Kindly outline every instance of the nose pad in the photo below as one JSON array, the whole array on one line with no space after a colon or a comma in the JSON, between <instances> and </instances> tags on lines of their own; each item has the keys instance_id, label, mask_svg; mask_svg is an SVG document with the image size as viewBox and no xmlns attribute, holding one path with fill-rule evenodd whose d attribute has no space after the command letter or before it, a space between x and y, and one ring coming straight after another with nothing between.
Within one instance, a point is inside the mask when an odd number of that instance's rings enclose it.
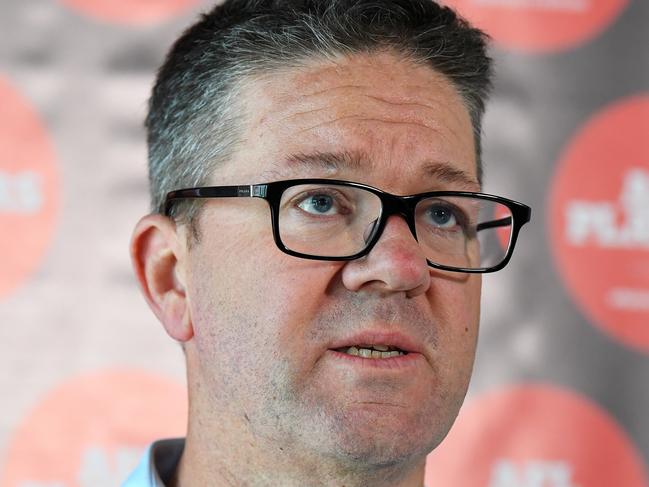
<instances>
[{"instance_id":1,"label":"nose pad","mask_svg":"<svg viewBox=\"0 0 649 487\"><path fill-rule=\"evenodd\" d=\"M379 218L378 218L369 223L363 234L363 239L365 244L371 241L376 235L378 228ZM414 240L418 242L414 225L414 222L412 222L404 216L408 228Z\"/></svg>"},{"instance_id":2,"label":"nose pad","mask_svg":"<svg viewBox=\"0 0 649 487\"><path fill-rule=\"evenodd\" d=\"M378 222L378 218L376 219L370 223L363 234L363 239L365 244L366 244L374 237L376 229Z\"/></svg>"}]
</instances>

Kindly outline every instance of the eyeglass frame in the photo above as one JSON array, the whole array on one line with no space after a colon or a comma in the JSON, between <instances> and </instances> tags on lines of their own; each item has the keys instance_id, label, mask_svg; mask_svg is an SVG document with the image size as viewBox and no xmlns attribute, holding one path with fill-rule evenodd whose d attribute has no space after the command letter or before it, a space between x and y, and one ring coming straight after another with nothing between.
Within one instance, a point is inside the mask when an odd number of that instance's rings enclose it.
<instances>
[{"instance_id":1,"label":"eyeglass frame","mask_svg":"<svg viewBox=\"0 0 649 487\"><path fill-rule=\"evenodd\" d=\"M511 258L520 230L531 218L531 208L525 204L503 197L486 193L466 191L434 191L402 196L395 195L365 184L350 181L318 178L294 179L247 185L209 186L179 189L167 193L164 205L164 215L170 217L171 208L175 202L188 199L203 199L241 197L261 198L267 201L271 211L271 221L273 236L276 246L286 254L305 259L327 261L349 261L358 259L370 253L380 238L390 216L397 215L403 217L417 243L415 208L421 200L433 197L475 197L504 205L510 210L512 216L479 224L477 230L494 227L512 225L511 234L506 254L500 263L492 267L475 269L442 265L425 258L430 267L447 271L469 273L488 273L495 272L505 267ZM378 226L363 250L350 256L332 257L306 254L289 249L283 243L280 235L279 218L281 198L285 190L291 187L307 184L341 185L365 190L377 196L381 202L381 212L378 219Z\"/></svg>"}]
</instances>

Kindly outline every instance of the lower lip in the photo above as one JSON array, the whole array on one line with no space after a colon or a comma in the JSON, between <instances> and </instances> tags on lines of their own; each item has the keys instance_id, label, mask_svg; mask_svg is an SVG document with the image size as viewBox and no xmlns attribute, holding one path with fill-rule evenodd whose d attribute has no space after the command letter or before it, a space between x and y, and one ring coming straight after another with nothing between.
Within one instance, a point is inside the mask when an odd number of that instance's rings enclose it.
<instances>
[{"instance_id":1,"label":"lower lip","mask_svg":"<svg viewBox=\"0 0 649 487\"><path fill-rule=\"evenodd\" d=\"M362 367L392 370L398 370L415 366L424 358L420 353L411 352L407 354L388 358L379 358L375 359L356 356L330 349L326 352L334 359L350 365Z\"/></svg>"}]
</instances>

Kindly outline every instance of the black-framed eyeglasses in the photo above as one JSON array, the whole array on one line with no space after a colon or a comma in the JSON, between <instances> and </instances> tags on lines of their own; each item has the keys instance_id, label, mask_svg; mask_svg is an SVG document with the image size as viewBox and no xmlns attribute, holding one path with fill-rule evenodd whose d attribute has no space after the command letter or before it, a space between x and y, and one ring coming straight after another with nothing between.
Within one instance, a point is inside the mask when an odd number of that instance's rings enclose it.
<instances>
[{"instance_id":1,"label":"black-framed eyeglasses","mask_svg":"<svg viewBox=\"0 0 649 487\"><path fill-rule=\"evenodd\" d=\"M343 261L356 259L368 254L379 239L389 217L395 215L403 217L431 267L456 272L481 273L493 272L503 268L510 259L521 227L531 219L531 209L524 204L498 196L483 193L463 191L437 191L405 196L397 196L367 185L346 181L326 179L295 179L262 184L202 187L182 189L168 193L165 202L165 215L169 216L172 206L179 200L199 198L251 197L266 199L270 207L274 241L280 250L290 255L307 259Z\"/></svg>"}]
</instances>

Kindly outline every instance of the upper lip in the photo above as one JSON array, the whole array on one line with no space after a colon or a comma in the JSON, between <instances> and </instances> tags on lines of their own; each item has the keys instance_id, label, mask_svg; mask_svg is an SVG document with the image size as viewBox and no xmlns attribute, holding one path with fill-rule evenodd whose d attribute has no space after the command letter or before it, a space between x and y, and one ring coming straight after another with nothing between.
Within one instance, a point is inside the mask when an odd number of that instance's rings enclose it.
<instances>
[{"instance_id":1,"label":"upper lip","mask_svg":"<svg viewBox=\"0 0 649 487\"><path fill-rule=\"evenodd\" d=\"M361 345L383 345L395 347L405 352L412 353L424 353L420 342L414 338L397 331L373 330L366 330L347 337L335 340L330 344L329 349L336 349Z\"/></svg>"}]
</instances>

